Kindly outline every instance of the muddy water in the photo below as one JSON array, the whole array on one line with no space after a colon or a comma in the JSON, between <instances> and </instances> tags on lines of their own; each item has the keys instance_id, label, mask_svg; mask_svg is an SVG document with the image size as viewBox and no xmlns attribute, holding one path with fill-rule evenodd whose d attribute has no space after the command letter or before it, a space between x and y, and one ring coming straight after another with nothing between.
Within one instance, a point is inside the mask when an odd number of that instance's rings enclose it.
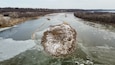
<instances>
[{"instance_id":1,"label":"muddy water","mask_svg":"<svg viewBox=\"0 0 115 65\"><path fill-rule=\"evenodd\" d=\"M38 34L37 39L39 40L33 40L38 44L33 47L28 49L28 50L24 52L20 52L20 53L16 55L11 57L11 58L6 59L0 62L1 65L69 65L76 65L77 62L79 64L77 65L84 64L88 65L92 64L97 65L95 64L102 65L113 65L115 64L114 59L115 61L115 32L110 30L102 29L100 25L99 28L96 28L89 25L86 25L83 20L80 19L75 17L74 16L72 13L59 13L57 14L51 14L44 17L42 17L36 20L31 20L22 24L21 24L16 27L0 32L0 37L4 38L2 40L2 41L10 38L14 40L21 41L21 40L25 41L30 40L33 33L35 33L34 31L36 30ZM76 51L71 57L63 59L59 59L48 56L43 50L41 44L40 46L40 41L44 31L51 25L56 25L61 23L65 22L66 22L70 24L77 32L77 49ZM1 52L4 53L4 52L5 51ZM10 51L9 54L11 54ZM50 20L47 19L49 18ZM6 43L8 43L7 41ZM2 50L4 50L3 48ZM15 54L15 51L14 52Z\"/></svg>"}]
</instances>

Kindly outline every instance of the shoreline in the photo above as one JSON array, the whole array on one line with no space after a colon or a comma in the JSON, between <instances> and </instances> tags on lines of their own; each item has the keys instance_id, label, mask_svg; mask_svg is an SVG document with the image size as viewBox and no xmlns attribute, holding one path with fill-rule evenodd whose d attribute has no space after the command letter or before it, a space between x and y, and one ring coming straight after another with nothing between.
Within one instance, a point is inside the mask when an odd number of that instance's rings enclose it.
<instances>
[{"instance_id":1,"label":"shoreline","mask_svg":"<svg viewBox=\"0 0 115 65\"><path fill-rule=\"evenodd\" d=\"M114 22L115 24L114 20L115 22L114 16L115 18L115 13L103 12L93 12L87 11L89 12L74 12L74 16L84 20L85 21L91 22L104 25L106 26L110 25L114 27L115 27L115 26Z\"/></svg>"},{"instance_id":2,"label":"shoreline","mask_svg":"<svg viewBox=\"0 0 115 65\"><path fill-rule=\"evenodd\" d=\"M36 16L38 17L29 17L17 18L11 18L10 20L6 20L2 22L0 20L0 23L3 23L1 24L0 25L0 28L9 28L18 24L24 23L25 22L29 20L36 19L37 19L41 16Z\"/></svg>"}]
</instances>

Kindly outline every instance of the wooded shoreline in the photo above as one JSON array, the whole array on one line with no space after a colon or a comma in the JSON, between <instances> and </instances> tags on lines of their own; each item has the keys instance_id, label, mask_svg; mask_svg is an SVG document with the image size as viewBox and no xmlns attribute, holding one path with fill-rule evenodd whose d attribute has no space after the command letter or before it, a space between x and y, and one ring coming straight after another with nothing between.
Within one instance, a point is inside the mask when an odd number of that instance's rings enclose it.
<instances>
[{"instance_id":1,"label":"wooded shoreline","mask_svg":"<svg viewBox=\"0 0 115 65\"><path fill-rule=\"evenodd\" d=\"M74 15L75 16L84 20L91 22L102 24L106 24L115 26L115 13L105 12L91 12L87 11L89 12L75 12Z\"/></svg>"}]
</instances>

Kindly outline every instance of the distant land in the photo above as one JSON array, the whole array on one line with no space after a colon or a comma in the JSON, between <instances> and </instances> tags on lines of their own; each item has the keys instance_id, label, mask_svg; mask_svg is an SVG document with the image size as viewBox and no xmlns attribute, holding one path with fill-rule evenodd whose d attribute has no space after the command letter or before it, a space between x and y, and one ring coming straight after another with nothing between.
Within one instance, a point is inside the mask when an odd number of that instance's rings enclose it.
<instances>
[{"instance_id":1,"label":"distant land","mask_svg":"<svg viewBox=\"0 0 115 65\"><path fill-rule=\"evenodd\" d=\"M8 7L4 8L0 8L0 12L6 12L4 11L9 12L14 11L12 12L16 11L14 12L20 12L18 11L22 12L26 11L35 12L44 12L42 11L47 12L47 11L54 12L69 12L82 11L115 11L115 9L55 9L41 8L15 8Z\"/></svg>"},{"instance_id":2,"label":"distant land","mask_svg":"<svg viewBox=\"0 0 115 65\"><path fill-rule=\"evenodd\" d=\"M108 9L110 10L106 9L51 9L37 8L15 8L7 7L5 8L0 8L0 28L13 26L14 25L24 22L27 20L39 18L41 16L43 16L47 14L54 13L69 12L73 12L76 17L86 20L91 21L99 21L105 23L111 23L111 24L115 23L113 19L114 19L113 16L114 18L115 9ZM96 12L104 12L103 15L105 16L99 16L103 14L95 13ZM92 20L91 17L94 17L94 12L95 14L97 19L93 18ZM84 14L84 12L87 13L88 11L88 14ZM113 11L112 13L108 11ZM112 17L110 16L108 15L112 15ZM93 15L92 13L93 11ZM90 17L89 15L90 13Z\"/></svg>"}]
</instances>

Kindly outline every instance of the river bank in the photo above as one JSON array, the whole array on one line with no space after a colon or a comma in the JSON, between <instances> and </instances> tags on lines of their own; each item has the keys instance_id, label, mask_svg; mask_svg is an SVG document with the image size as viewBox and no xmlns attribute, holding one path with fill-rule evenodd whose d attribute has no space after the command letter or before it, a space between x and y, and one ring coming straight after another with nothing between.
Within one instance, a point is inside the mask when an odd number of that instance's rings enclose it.
<instances>
[{"instance_id":1,"label":"river bank","mask_svg":"<svg viewBox=\"0 0 115 65\"><path fill-rule=\"evenodd\" d=\"M111 25L115 27L115 13L105 12L97 12L83 11L79 11L81 12L76 12L75 11L74 16L82 19L87 21L101 24L106 25Z\"/></svg>"},{"instance_id":2,"label":"river bank","mask_svg":"<svg viewBox=\"0 0 115 65\"><path fill-rule=\"evenodd\" d=\"M0 28L9 27L16 25L20 23L22 23L28 20L34 19L39 17L31 17L25 18L27 17L20 18L16 18L4 19L6 17L1 17L0 20Z\"/></svg>"},{"instance_id":3,"label":"river bank","mask_svg":"<svg viewBox=\"0 0 115 65\"><path fill-rule=\"evenodd\" d=\"M28 20L37 19L41 16L43 16L47 14L49 14L49 12L41 12L43 13L37 12L39 13L34 12L28 13L26 12L22 14L20 12L20 15L18 11L18 13L15 12L11 12L7 15L4 14L0 14L0 28L9 27L22 23ZM15 15L12 16L12 14L14 14L15 13ZM37 15L34 15L35 14ZM29 17L29 15L30 15L30 16ZM32 16L31 17L31 15L32 15Z\"/></svg>"},{"instance_id":4,"label":"river bank","mask_svg":"<svg viewBox=\"0 0 115 65\"><path fill-rule=\"evenodd\" d=\"M47 14L53 13L53 11L51 10L43 9L39 9L25 8L0 8L0 28L9 27L22 23L28 20L40 18L38 17L43 16Z\"/></svg>"}]
</instances>

